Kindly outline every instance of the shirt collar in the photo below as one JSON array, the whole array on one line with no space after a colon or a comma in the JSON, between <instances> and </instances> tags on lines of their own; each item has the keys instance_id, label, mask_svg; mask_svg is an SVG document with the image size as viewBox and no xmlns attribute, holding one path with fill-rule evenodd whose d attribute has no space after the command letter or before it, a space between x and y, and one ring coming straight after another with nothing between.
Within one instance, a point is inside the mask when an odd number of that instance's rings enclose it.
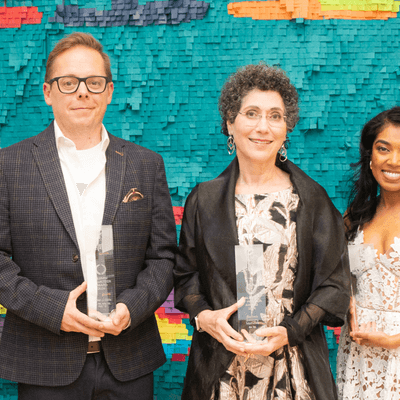
<instances>
[{"instance_id":1,"label":"shirt collar","mask_svg":"<svg viewBox=\"0 0 400 400\"><path fill-rule=\"evenodd\" d=\"M61 147L75 147L76 149L75 143L70 139L66 137L65 137L57 123L55 119L54 122L54 129L57 149L59 152ZM109 144L110 140L107 132L103 124L102 123L101 138L101 151L105 152Z\"/></svg>"}]
</instances>

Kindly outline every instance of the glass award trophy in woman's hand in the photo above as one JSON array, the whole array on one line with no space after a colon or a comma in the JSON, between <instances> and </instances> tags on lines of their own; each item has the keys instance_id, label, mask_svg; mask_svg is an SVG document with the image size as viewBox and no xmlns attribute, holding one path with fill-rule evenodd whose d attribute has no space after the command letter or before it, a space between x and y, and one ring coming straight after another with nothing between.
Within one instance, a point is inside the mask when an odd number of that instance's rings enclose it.
<instances>
[{"instance_id":1,"label":"glass award trophy in woman's hand","mask_svg":"<svg viewBox=\"0 0 400 400\"><path fill-rule=\"evenodd\" d=\"M115 313L116 304L115 281L115 276L113 250L113 233L111 225L103 225L100 232L100 236L96 251L97 292L97 311L90 310L89 316L97 320L102 321L111 319L113 311Z\"/></svg>"},{"instance_id":2,"label":"glass award trophy in woman's hand","mask_svg":"<svg viewBox=\"0 0 400 400\"><path fill-rule=\"evenodd\" d=\"M235 245L236 276L237 282L237 298L239 305L243 304L238 310L238 314L239 332L242 333L246 340L253 339L257 341L265 339L253 333L259 328L265 326L266 322L266 302L265 285L263 277L263 245L261 244L243 246L241 245Z\"/></svg>"},{"instance_id":3,"label":"glass award trophy in woman's hand","mask_svg":"<svg viewBox=\"0 0 400 400\"><path fill-rule=\"evenodd\" d=\"M367 324L376 323L375 316L376 313L373 306L370 304L370 296L365 296L372 286L370 284L374 277L373 273L375 273L375 251L372 245L361 243L357 243L348 245L349 254L349 258L351 269L351 290L352 298L350 304L350 312L351 316L350 327L351 331L358 331L362 324L362 329Z\"/></svg>"}]
</instances>

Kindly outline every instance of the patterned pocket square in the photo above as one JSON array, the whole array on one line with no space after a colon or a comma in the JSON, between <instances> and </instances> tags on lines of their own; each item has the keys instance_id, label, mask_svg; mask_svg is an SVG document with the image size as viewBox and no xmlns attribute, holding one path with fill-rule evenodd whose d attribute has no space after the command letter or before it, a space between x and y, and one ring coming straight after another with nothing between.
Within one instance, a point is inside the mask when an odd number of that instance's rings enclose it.
<instances>
[{"instance_id":1,"label":"patterned pocket square","mask_svg":"<svg viewBox=\"0 0 400 400\"><path fill-rule=\"evenodd\" d=\"M133 188L129 190L129 191L126 195L123 200L123 203L128 203L133 201L142 200L144 196L135 188Z\"/></svg>"}]
</instances>

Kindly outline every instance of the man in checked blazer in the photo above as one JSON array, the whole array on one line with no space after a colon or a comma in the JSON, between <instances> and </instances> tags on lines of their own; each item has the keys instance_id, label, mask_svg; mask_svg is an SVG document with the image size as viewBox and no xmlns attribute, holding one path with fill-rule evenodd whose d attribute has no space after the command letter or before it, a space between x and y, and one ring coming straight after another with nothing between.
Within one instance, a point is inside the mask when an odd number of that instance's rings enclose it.
<instances>
[{"instance_id":1,"label":"man in checked blazer","mask_svg":"<svg viewBox=\"0 0 400 400\"><path fill-rule=\"evenodd\" d=\"M176 246L175 226L162 158L156 153L113 136L105 130L102 121L114 89L111 77L110 62L100 43L89 34L74 33L60 41L49 55L43 89L46 103L52 107L55 119L42 133L0 151L0 303L8 309L0 345L0 378L19 382L19 400L57 400L122 399L149 400L153 398L153 371L166 362L154 314L155 310L163 303L172 288L172 269ZM102 225L112 226L117 306L109 321L96 320L88 316L88 309L96 309L97 282L95 253Z\"/></svg>"}]
</instances>

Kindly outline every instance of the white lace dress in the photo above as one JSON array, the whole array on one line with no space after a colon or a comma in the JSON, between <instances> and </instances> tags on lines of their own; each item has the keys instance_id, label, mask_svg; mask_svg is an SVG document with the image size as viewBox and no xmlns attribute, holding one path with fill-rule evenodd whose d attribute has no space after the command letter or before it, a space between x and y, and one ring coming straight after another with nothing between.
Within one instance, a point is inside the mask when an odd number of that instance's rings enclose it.
<instances>
[{"instance_id":1,"label":"white lace dress","mask_svg":"<svg viewBox=\"0 0 400 400\"><path fill-rule=\"evenodd\" d=\"M358 323L376 322L376 329L391 335L400 334L400 239L396 238L389 251L385 254L378 257L377 252L372 246L364 244L363 232L359 231L355 239L349 245L350 269L356 280L355 299L356 297ZM367 400L400 400L400 384L398 376L400 372L400 348L392 350L376 347L359 345L350 339L347 322L341 332L337 361L337 381L339 392L339 399Z\"/></svg>"}]
</instances>

